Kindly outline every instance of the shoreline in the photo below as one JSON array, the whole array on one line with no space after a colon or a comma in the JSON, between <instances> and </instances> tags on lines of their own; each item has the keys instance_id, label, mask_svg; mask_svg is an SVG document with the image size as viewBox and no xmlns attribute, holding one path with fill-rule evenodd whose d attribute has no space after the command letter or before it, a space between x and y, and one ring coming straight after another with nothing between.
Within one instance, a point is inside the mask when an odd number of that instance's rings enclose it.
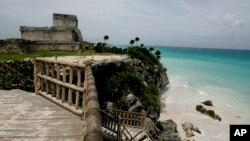
<instances>
[{"instance_id":1,"label":"shoreline","mask_svg":"<svg viewBox=\"0 0 250 141\"><path fill-rule=\"evenodd\" d=\"M225 95L230 91L221 91L213 87L206 87L198 89L193 88L183 82L186 80L180 76L171 76L170 74L169 78L170 82L169 89L162 93L161 100L163 102L164 107L161 112L159 120L162 121L170 119L174 120L177 124L177 128L182 140L186 140L186 139L198 141L225 141L229 140L229 124L249 124L250 116L250 112L245 112L248 110L246 106L244 109L239 101L235 101L233 96ZM196 111L196 105L201 104L201 102L207 100L212 100L214 106L211 107L202 105L207 109L215 110L215 113L222 117L222 121L215 120L207 116ZM190 138L187 138L181 124L186 122L191 122L194 126L200 128L201 134L194 132L195 136Z\"/></svg>"}]
</instances>

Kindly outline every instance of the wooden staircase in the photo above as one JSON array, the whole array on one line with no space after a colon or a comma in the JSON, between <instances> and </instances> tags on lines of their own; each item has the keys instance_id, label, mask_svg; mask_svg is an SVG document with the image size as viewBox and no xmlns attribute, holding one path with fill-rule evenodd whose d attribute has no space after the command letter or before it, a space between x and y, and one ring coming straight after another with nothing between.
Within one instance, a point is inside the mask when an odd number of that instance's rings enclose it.
<instances>
[{"instance_id":1,"label":"wooden staircase","mask_svg":"<svg viewBox=\"0 0 250 141\"><path fill-rule=\"evenodd\" d=\"M125 119L120 116L115 116L114 113L124 113L120 115L122 115L129 118L128 114L131 115L133 114L133 117L136 117L142 113L132 113L124 111L111 111L113 112L105 111L101 111L102 123L102 131L103 133L108 135L115 140L122 141L120 140L127 141L162 141L161 137L157 133L159 129L153 125L152 124L149 119L148 119L144 121L140 121L138 122L143 124L137 124L139 123L133 121L134 125L133 127L130 123L134 120L132 119L127 118Z\"/></svg>"}]
</instances>

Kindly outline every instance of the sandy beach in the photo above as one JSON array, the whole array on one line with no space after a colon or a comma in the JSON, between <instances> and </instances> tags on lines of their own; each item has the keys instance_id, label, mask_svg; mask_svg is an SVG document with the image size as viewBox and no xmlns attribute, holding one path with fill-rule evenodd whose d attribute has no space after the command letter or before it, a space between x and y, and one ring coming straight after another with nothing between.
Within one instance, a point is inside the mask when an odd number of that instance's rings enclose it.
<instances>
[{"instance_id":1,"label":"sandy beach","mask_svg":"<svg viewBox=\"0 0 250 141\"><path fill-rule=\"evenodd\" d=\"M160 120L173 119L177 124L177 128L180 133L181 139L186 139L198 141L229 141L229 124L247 124L250 117L249 111L248 109L238 106L237 101L233 97L220 95L221 90L210 87L205 87L198 90L194 89L190 87L186 84L184 79L178 76L170 76L170 84L169 88L162 96L162 101L165 102L165 107L162 111L160 116ZM215 120L211 118L196 111L196 105L208 99L212 100L214 107L204 106L207 110L208 109L214 110L216 114L220 115L222 121ZM191 138L186 138L184 131L181 125L185 122L191 122L194 126L199 128L202 133L200 134L194 132L195 136Z\"/></svg>"}]
</instances>

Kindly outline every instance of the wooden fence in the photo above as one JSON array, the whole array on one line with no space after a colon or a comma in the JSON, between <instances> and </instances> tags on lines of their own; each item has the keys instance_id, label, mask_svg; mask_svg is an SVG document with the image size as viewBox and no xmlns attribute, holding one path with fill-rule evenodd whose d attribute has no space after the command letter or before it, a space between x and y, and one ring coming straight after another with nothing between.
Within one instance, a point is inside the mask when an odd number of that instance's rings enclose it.
<instances>
[{"instance_id":1,"label":"wooden fence","mask_svg":"<svg viewBox=\"0 0 250 141\"><path fill-rule=\"evenodd\" d=\"M103 111L99 112L101 113L102 121L102 126L106 128L116 134L117 136L116 140L119 141L125 140L126 141L135 141L135 138L137 135L134 137L132 137L132 136L126 128L124 124L122 124L121 120L117 117L111 114L112 113L107 113Z\"/></svg>"},{"instance_id":2,"label":"wooden fence","mask_svg":"<svg viewBox=\"0 0 250 141\"><path fill-rule=\"evenodd\" d=\"M72 63L62 62L64 61L51 60L43 58L38 58L34 59L34 72L35 94L39 94L61 106L65 108L78 115L82 115L85 110L86 98L86 92L84 89L84 83L85 65L83 64Z\"/></svg>"},{"instance_id":3,"label":"wooden fence","mask_svg":"<svg viewBox=\"0 0 250 141\"><path fill-rule=\"evenodd\" d=\"M84 64L75 63L71 63L55 60L51 60L43 58L35 58L34 61L34 73L35 93L39 94L61 106L70 111L82 117L85 122L85 130L84 141L93 141L91 140L99 141L103 140L101 128L101 121L99 104L98 95L95 84L95 79L92 73L91 67Z\"/></svg>"},{"instance_id":4,"label":"wooden fence","mask_svg":"<svg viewBox=\"0 0 250 141\"><path fill-rule=\"evenodd\" d=\"M13 68L6 63L1 61L0 62L0 88L2 87L4 89L20 89L28 91L34 91L34 89L33 80L32 80L27 76L26 76Z\"/></svg>"},{"instance_id":5,"label":"wooden fence","mask_svg":"<svg viewBox=\"0 0 250 141\"><path fill-rule=\"evenodd\" d=\"M146 115L142 113L132 112L125 111L119 110L114 110L110 111L112 112L114 116L119 117L119 120L120 118L122 124L128 126L130 126L142 128L144 126L144 122L146 118Z\"/></svg>"}]
</instances>

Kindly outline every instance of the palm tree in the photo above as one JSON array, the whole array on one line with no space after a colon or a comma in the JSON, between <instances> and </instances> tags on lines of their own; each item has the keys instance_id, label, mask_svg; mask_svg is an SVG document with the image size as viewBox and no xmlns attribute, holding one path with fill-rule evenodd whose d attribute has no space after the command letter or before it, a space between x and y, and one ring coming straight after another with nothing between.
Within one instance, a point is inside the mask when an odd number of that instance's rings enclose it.
<instances>
[{"instance_id":1,"label":"palm tree","mask_svg":"<svg viewBox=\"0 0 250 141\"><path fill-rule=\"evenodd\" d=\"M141 45L139 46L143 48L144 46L144 44L139 44Z\"/></svg>"},{"instance_id":2,"label":"palm tree","mask_svg":"<svg viewBox=\"0 0 250 141\"><path fill-rule=\"evenodd\" d=\"M161 53L158 49L155 53L155 54L158 59L160 59L161 55Z\"/></svg>"},{"instance_id":3,"label":"palm tree","mask_svg":"<svg viewBox=\"0 0 250 141\"><path fill-rule=\"evenodd\" d=\"M131 41L130 39L130 42L131 46L136 42L132 39Z\"/></svg>"},{"instance_id":4,"label":"palm tree","mask_svg":"<svg viewBox=\"0 0 250 141\"><path fill-rule=\"evenodd\" d=\"M136 47L137 45L137 44L140 39L139 37L135 37Z\"/></svg>"},{"instance_id":5,"label":"palm tree","mask_svg":"<svg viewBox=\"0 0 250 141\"><path fill-rule=\"evenodd\" d=\"M151 47L149 49L150 52L154 51L154 49L155 48Z\"/></svg>"},{"instance_id":6,"label":"palm tree","mask_svg":"<svg viewBox=\"0 0 250 141\"><path fill-rule=\"evenodd\" d=\"M103 46L105 43L109 38L109 36L107 35L105 35L104 38Z\"/></svg>"}]
</instances>

